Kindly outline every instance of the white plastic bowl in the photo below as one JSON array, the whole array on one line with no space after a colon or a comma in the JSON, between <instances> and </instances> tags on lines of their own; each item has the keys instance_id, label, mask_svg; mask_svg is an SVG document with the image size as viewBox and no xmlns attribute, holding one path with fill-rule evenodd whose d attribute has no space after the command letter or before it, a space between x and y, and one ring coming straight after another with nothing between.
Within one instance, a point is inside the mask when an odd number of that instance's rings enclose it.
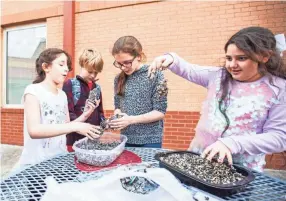
<instances>
[{"instance_id":1,"label":"white plastic bowl","mask_svg":"<svg viewBox=\"0 0 286 201\"><path fill-rule=\"evenodd\" d=\"M126 142L127 142L127 137L123 135L108 133L104 133L98 140L101 142L111 142L119 140L122 142L117 146L111 150L90 150L79 148L80 144L84 143L89 139L86 137L74 143L73 148L75 152L75 156L77 157L77 160L83 163L96 166L107 166L112 163L115 159L119 157L124 150Z\"/></svg>"}]
</instances>

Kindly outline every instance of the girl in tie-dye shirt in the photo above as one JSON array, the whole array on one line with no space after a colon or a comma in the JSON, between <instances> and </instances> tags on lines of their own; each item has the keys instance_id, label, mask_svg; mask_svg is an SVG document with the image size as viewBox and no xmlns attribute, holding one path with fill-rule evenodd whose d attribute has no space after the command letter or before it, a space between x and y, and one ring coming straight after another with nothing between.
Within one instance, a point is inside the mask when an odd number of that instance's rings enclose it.
<instances>
[{"instance_id":1,"label":"girl in tie-dye shirt","mask_svg":"<svg viewBox=\"0 0 286 201\"><path fill-rule=\"evenodd\" d=\"M196 128L196 133L194 138L190 145L189 150L200 153L210 160L217 154L221 163L226 156L230 164L234 163L238 163L261 172L265 163L265 154L286 151L286 68L281 57L275 48L276 42L273 33L267 29L259 27L250 27L241 30L230 38L225 46L226 60L224 68L220 67L198 66L187 62L175 54L171 53L156 58L149 68L149 75L152 76L152 72L158 69L168 68L174 73L192 82L200 85L208 89L207 97L202 106L200 119Z\"/></svg>"}]
</instances>

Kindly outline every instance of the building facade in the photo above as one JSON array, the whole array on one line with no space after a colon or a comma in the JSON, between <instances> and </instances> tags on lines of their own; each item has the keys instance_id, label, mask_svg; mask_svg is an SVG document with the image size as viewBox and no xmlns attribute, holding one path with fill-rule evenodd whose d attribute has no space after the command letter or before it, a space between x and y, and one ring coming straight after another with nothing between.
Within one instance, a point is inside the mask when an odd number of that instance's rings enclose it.
<instances>
[{"instance_id":1,"label":"building facade","mask_svg":"<svg viewBox=\"0 0 286 201\"><path fill-rule=\"evenodd\" d=\"M111 54L111 48L116 39L124 35L132 35L139 39L147 56L147 63L151 62L154 57L170 51L175 52L187 60L202 65L221 65L224 57L223 45L231 35L243 27L252 26L262 26L270 28L274 33L286 33L286 2L280 1L193 1L156 1L150 0L132 1L15 1L3 0L1 4L1 71L0 86L1 98L0 102L1 108L1 143L23 145L23 107L21 103L21 96L26 85L31 82L35 76L34 63L36 56L46 47L56 47L65 49L72 55L74 71L68 76L72 77L79 72L78 54L83 48L94 47L101 51L105 63L103 71L99 76L99 82L103 91L103 102L106 115L109 116L113 111L113 79L119 71L112 66L113 58ZM182 150L187 148L194 135L194 129L198 121L200 106L206 94L206 89L190 83L165 70L165 75L169 81L168 110L166 115L163 147ZM285 168L283 155L279 153L273 156L270 163L270 157L267 158L269 168Z\"/></svg>"}]
</instances>

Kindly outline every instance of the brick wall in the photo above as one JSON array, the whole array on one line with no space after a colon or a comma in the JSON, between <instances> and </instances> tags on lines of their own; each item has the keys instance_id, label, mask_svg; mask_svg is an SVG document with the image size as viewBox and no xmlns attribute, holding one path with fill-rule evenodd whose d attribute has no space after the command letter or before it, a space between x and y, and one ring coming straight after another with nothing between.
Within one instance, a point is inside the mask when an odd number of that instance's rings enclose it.
<instances>
[{"instance_id":1,"label":"brick wall","mask_svg":"<svg viewBox=\"0 0 286 201\"><path fill-rule=\"evenodd\" d=\"M99 76L104 98L105 108L112 109L113 101L112 94L114 77L119 71L112 66L113 58L110 53L112 45L118 37L130 34L136 36L141 42L148 59L148 64L156 56L168 51L174 51L187 60L202 65L221 65L223 54L223 46L229 36L241 28L252 25L266 26L276 33L286 32L286 2L277 2L273 1L265 2L225 2L221 1L207 2L183 1L179 2L155 1L141 1L139 5L129 1L111 2L95 2L76 2L75 49L77 56L84 47L96 47L101 51L105 62L104 70ZM9 26L22 22L28 22L44 17L47 24L47 47L63 47L63 22L61 1L47 2L34 2L26 1L17 3L18 8L13 10L13 2L5 0L2 4L2 19L2 25ZM168 98L169 102L168 111L199 111L201 103L205 97L206 91L201 87L190 83L167 71L165 75L169 81L170 94ZM76 61L75 73L79 73L79 67ZM14 16L20 13L26 17ZM43 13L37 11L45 9ZM58 14L52 14L56 10Z\"/></svg>"},{"instance_id":2,"label":"brick wall","mask_svg":"<svg viewBox=\"0 0 286 201\"><path fill-rule=\"evenodd\" d=\"M24 118L23 113L23 109L7 109L1 108L1 142L2 144L6 144L23 145L23 120Z\"/></svg>"},{"instance_id":3,"label":"brick wall","mask_svg":"<svg viewBox=\"0 0 286 201\"><path fill-rule=\"evenodd\" d=\"M165 1L130 6L118 7L110 9L96 10L88 12L76 13L76 40L75 38L76 55L80 52L82 48L93 46L99 49L102 53L105 63L103 72L99 75L100 79L99 82L102 86L105 105L105 109L112 109L113 100L112 96L113 84L113 78L119 71L112 66L113 58L110 53L112 46L116 39L123 35L134 35L139 39L150 63L154 57L169 51L176 52L188 61L203 65L220 65L224 55L223 51L223 47L228 38L234 33L243 27L253 25L266 26L276 33L286 32L286 2L223 2L219 1L209 2L198 2L190 1L170 2ZM205 91L203 88L190 83L167 71L164 73L169 81L170 94L168 98L169 102L168 111L199 111L202 100L205 98ZM79 73L79 67L76 62L76 73Z\"/></svg>"},{"instance_id":4,"label":"brick wall","mask_svg":"<svg viewBox=\"0 0 286 201\"><path fill-rule=\"evenodd\" d=\"M42 21L49 17L62 15L63 13L63 1L59 0L51 1L16 1L5 0L1 1L1 24L3 25L10 26L14 24L25 23L32 21Z\"/></svg>"},{"instance_id":5,"label":"brick wall","mask_svg":"<svg viewBox=\"0 0 286 201\"><path fill-rule=\"evenodd\" d=\"M198 121L199 117L199 112L167 112L165 120L165 125L163 143L163 148L178 150L185 150L189 147L190 142L194 135L194 129ZM3 109L2 107L1 112L2 116L1 123L1 143L6 144L23 145L23 109ZM266 159L266 168L279 169L286 169L286 155L279 153L272 156L268 155ZM112 110L106 110L105 113L106 117L112 116L113 112Z\"/></svg>"},{"instance_id":6,"label":"brick wall","mask_svg":"<svg viewBox=\"0 0 286 201\"><path fill-rule=\"evenodd\" d=\"M1 56L0 59L1 57L0 62L1 60L0 67L0 96L2 96L2 92L3 86L2 88L3 82L2 84L3 80L2 82L3 74L3 70L2 65L3 67L3 60ZM0 54L2 57L3 53L2 55L3 40L3 30L1 26L0 28ZM2 103L2 98L0 98L0 106L4 105ZM1 118L1 114L0 112L0 116Z\"/></svg>"},{"instance_id":7,"label":"brick wall","mask_svg":"<svg viewBox=\"0 0 286 201\"><path fill-rule=\"evenodd\" d=\"M63 18L61 15L60 17L56 17L48 18L46 23L47 29L47 47L52 48L63 48Z\"/></svg>"}]
</instances>

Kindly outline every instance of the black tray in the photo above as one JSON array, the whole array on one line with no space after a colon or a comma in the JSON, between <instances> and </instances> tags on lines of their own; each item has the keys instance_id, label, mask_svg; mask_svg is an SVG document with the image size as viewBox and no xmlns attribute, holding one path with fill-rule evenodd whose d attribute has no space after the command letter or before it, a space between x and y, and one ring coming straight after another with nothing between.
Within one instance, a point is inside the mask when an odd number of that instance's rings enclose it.
<instances>
[{"instance_id":1,"label":"black tray","mask_svg":"<svg viewBox=\"0 0 286 201\"><path fill-rule=\"evenodd\" d=\"M237 172L242 174L245 178L237 182L230 184L212 184L198 178L194 176L189 175L186 173L176 168L171 166L163 161L160 160L160 157L164 157L168 155L175 154L183 154L188 153L196 155L200 155L198 154L193 152L187 151L171 151L173 152L168 152L158 153L155 155L155 159L159 161L159 166L165 168L171 172L176 177L182 182L188 185L194 186L213 194L221 196L231 195L232 194L237 193L244 190L247 184L248 184L254 180L255 178L254 174L248 169L242 166L234 164L233 166L236 170Z\"/></svg>"}]
</instances>

